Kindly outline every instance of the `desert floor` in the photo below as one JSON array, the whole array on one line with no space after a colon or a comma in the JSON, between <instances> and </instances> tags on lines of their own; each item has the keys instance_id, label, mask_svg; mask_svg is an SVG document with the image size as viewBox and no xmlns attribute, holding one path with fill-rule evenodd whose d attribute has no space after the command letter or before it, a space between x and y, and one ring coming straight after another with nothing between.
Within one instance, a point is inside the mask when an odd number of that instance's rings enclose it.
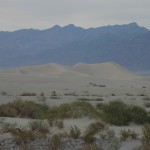
<instances>
[{"instance_id":1,"label":"desert floor","mask_svg":"<svg viewBox=\"0 0 150 150\"><path fill-rule=\"evenodd\" d=\"M113 100L119 100L124 102L124 103L142 106L147 110L150 110L150 108L145 107L144 97L150 97L150 77L145 77L139 76L125 69L118 65L111 62L107 63L97 64L85 64L81 63L76 65L72 67L68 67L56 64L50 64L44 65L19 68L0 72L0 104L11 102L17 98L20 98L24 100L31 100L38 103L42 103L46 104L50 106L57 106L63 103L68 103L82 99L88 99L88 101L94 105L98 103L106 103ZM67 130L71 125L77 125L80 129L84 130L86 126L92 122L94 122L94 120L86 118L80 119L74 119L64 120L64 130ZM123 129L129 129L134 130L141 135L141 126L132 124L129 126L124 126L120 127L114 126L110 126L110 128L114 129L117 135L119 136L119 131ZM122 143L120 150L129 150L140 144L140 140L135 140L133 141L126 141ZM20 126L25 126L31 120L27 119L15 118L5 118L5 122L13 123L16 122ZM44 101L39 99L40 92L44 92L45 97L46 97ZM36 96L20 96L24 93L36 93ZM57 94L57 98L53 99L52 94L54 93ZM60 130L52 129L52 132L57 132ZM5 137L1 137L1 139Z\"/></svg>"}]
</instances>

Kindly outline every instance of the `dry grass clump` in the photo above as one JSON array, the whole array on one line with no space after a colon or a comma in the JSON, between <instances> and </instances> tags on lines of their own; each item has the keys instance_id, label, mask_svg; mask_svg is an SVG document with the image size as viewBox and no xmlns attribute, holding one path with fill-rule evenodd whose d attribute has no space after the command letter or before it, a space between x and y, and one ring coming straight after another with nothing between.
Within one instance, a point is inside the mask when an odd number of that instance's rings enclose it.
<instances>
[{"instance_id":1,"label":"dry grass clump","mask_svg":"<svg viewBox=\"0 0 150 150\"><path fill-rule=\"evenodd\" d=\"M142 140L142 145L134 149L135 150L150 150L150 124L145 124L142 129L142 135L143 133Z\"/></svg>"},{"instance_id":2,"label":"dry grass clump","mask_svg":"<svg viewBox=\"0 0 150 150\"><path fill-rule=\"evenodd\" d=\"M58 150L58 149L61 145L61 135L57 134L54 134L51 138L50 145L49 146L51 150Z\"/></svg>"},{"instance_id":3,"label":"dry grass clump","mask_svg":"<svg viewBox=\"0 0 150 150\"><path fill-rule=\"evenodd\" d=\"M34 132L33 132L29 130L20 130L22 131L18 130L14 130L14 131L10 133L13 135L15 143L18 145L23 145L28 143L36 139L35 138Z\"/></svg>"},{"instance_id":4,"label":"dry grass clump","mask_svg":"<svg viewBox=\"0 0 150 150\"><path fill-rule=\"evenodd\" d=\"M83 134L83 139L85 142L86 143L92 143L94 140L95 135L99 133L101 131L105 129L105 124L99 121L98 122L92 123L89 125Z\"/></svg>"},{"instance_id":5,"label":"dry grass clump","mask_svg":"<svg viewBox=\"0 0 150 150\"><path fill-rule=\"evenodd\" d=\"M120 140L123 141L127 140L128 139L137 139L138 135L139 134L134 131L132 131L129 129L127 130L121 130L120 135Z\"/></svg>"},{"instance_id":6,"label":"dry grass clump","mask_svg":"<svg viewBox=\"0 0 150 150\"><path fill-rule=\"evenodd\" d=\"M110 140L114 138L115 137L115 133L114 130L108 128L108 127L104 127L106 128L99 133L99 137L104 140Z\"/></svg>"},{"instance_id":7,"label":"dry grass clump","mask_svg":"<svg viewBox=\"0 0 150 150\"><path fill-rule=\"evenodd\" d=\"M147 148L146 147L148 148L149 147L150 149L150 124L145 124L142 130L143 135L142 140L143 147ZM146 150L146 149L145 148L145 150ZM147 150L148 150L149 149L147 149Z\"/></svg>"},{"instance_id":8,"label":"dry grass clump","mask_svg":"<svg viewBox=\"0 0 150 150\"><path fill-rule=\"evenodd\" d=\"M71 127L69 131L69 136L76 139L80 137L81 133L81 130L76 126L71 126Z\"/></svg>"},{"instance_id":9,"label":"dry grass clump","mask_svg":"<svg viewBox=\"0 0 150 150\"><path fill-rule=\"evenodd\" d=\"M29 123L29 129L34 132L38 135L43 137L47 137L46 136L49 131L49 127L47 122L39 120L40 121L34 121Z\"/></svg>"}]
</instances>

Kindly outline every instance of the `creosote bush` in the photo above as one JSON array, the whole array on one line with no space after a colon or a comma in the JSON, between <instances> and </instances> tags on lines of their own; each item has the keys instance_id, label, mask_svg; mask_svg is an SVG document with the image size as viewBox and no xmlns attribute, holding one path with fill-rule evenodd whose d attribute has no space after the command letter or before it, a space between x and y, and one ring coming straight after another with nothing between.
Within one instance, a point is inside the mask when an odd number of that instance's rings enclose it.
<instances>
[{"instance_id":1,"label":"creosote bush","mask_svg":"<svg viewBox=\"0 0 150 150\"><path fill-rule=\"evenodd\" d=\"M37 94L33 92L32 93L30 92L23 92L23 93L19 95L21 96L36 96Z\"/></svg>"},{"instance_id":2,"label":"creosote bush","mask_svg":"<svg viewBox=\"0 0 150 150\"><path fill-rule=\"evenodd\" d=\"M20 99L19 99L12 102L5 104L0 105L0 117L18 117L22 118L43 119L47 119L49 122L49 126L53 126L55 121L58 120L68 119L73 118L73 119L78 118L86 117L98 119L102 119L104 122L120 126L121 125L127 125L130 123L142 124L150 122L150 116L146 110L144 108L137 106L128 105L120 101L112 101L106 104L100 103L95 107L90 103L86 101L76 101L71 103L63 104L59 105L61 106L56 106L50 107L45 104L40 104L30 101L24 101Z\"/></svg>"},{"instance_id":3,"label":"creosote bush","mask_svg":"<svg viewBox=\"0 0 150 150\"><path fill-rule=\"evenodd\" d=\"M24 101L20 99L18 100L16 100L12 102L8 102L10 103L0 105L0 116L3 117L13 117L28 118L37 119L37 118L41 119L45 117L47 113L49 108L48 107L48 106L42 104L38 104L31 101Z\"/></svg>"},{"instance_id":4,"label":"creosote bush","mask_svg":"<svg viewBox=\"0 0 150 150\"><path fill-rule=\"evenodd\" d=\"M128 105L120 101L112 101L107 104L105 104L97 105L98 110L100 111L100 115L103 120L104 121L108 123L120 126L121 125L127 125L132 122L136 123L137 124L143 124L150 121L148 114L144 108L137 106Z\"/></svg>"}]
</instances>

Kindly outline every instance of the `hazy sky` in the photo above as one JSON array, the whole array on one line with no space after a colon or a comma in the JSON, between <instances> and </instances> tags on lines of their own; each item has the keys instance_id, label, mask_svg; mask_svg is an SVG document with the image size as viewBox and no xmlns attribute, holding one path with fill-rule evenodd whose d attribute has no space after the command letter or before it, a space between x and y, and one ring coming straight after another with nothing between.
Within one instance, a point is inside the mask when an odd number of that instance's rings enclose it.
<instances>
[{"instance_id":1,"label":"hazy sky","mask_svg":"<svg viewBox=\"0 0 150 150\"><path fill-rule=\"evenodd\" d=\"M131 22L137 22L141 26L146 27L150 29L150 0L0 0L0 30L15 30L23 28L31 28L42 29L49 28L57 24L63 26L70 24L75 24L75 25L87 28L90 27L96 27L106 25L123 24L127 24Z\"/></svg>"}]
</instances>

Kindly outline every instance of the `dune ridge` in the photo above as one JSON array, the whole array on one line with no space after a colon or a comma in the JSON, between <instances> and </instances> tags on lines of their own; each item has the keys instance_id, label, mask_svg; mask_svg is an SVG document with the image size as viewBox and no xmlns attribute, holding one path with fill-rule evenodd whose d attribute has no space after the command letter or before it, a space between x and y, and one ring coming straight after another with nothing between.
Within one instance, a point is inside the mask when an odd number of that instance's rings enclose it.
<instances>
[{"instance_id":1,"label":"dune ridge","mask_svg":"<svg viewBox=\"0 0 150 150\"><path fill-rule=\"evenodd\" d=\"M125 79L129 80L138 77L135 74L124 68L118 64L111 62L105 62L107 63L94 64L90 64L80 63L75 65L71 67L53 63L42 65L25 67L12 69L5 71L0 72L0 76L20 76L18 77L24 76L22 77L28 76L36 78L37 77L49 77L47 78L56 77L62 78L73 77L92 77L108 79L112 79L123 80L121 79L127 80Z\"/></svg>"}]
</instances>

